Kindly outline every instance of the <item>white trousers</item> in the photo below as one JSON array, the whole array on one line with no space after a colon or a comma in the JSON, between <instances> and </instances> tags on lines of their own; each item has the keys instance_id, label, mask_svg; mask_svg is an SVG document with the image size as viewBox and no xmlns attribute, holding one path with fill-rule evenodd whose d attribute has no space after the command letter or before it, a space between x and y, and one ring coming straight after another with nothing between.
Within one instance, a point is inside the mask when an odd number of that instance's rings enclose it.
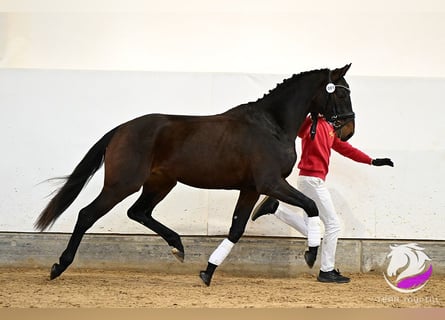
<instances>
[{"instance_id":1,"label":"white trousers","mask_svg":"<svg viewBox=\"0 0 445 320\"><path fill-rule=\"evenodd\" d=\"M315 201L319 211L319 215L320 219L324 225L325 232L323 238L321 250L320 270L325 272L333 270L335 266L335 256L338 238L340 230L340 222L332 201L331 196L322 179L314 177L303 176L299 176L297 182L297 189L310 198ZM280 203L275 213L275 216L298 231L305 236L307 236L308 230L308 217L306 213L301 215Z\"/></svg>"}]
</instances>

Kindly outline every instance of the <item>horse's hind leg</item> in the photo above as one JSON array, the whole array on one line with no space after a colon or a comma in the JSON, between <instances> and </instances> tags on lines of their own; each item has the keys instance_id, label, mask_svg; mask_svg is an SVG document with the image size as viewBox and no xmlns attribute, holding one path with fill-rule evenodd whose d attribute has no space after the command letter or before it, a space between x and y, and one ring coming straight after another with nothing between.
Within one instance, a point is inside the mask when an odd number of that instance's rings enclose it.
<instances>
[{"instance_id":1,"label":"horse's hind leg","mask_svg":"<svg viewBox=\"0 0 445 320\"><path fill-rule=\"evenodd\" d=\"M110 189L104 188L100 194L91 204L80 210L76 224L73 232L66 248L59 259L59 263L55 263L51 268L50 279L54 279L64 272L73 261L76 253L84 234L97 220L103 216L125 197L123 196L118 196Z\"/></svg>"},{"instance_id":2,"label":"horse's hind leg","mask_svg":"<svg viewBox=\"0 0 445 320\"><path fill-rule=\"evenodd\" d=\"M214 272L219 265L224 261L232 249L235 243L237 243L244 233L246 225L252 210L260 195L255 191L241 191L235 210L233 214L232 223L229 233L228 238L224 239L214 252L213 252L208 261L207 269L200 272L200 277L205 284L209 286Z\"/></svg>"},{"instance_id":3,"label":"horse's hind leg","mask_svg":"<svg viewBox=\"0 0 445 320\"><path fill-rule=\"evenodd\" d=\"M153 231L162 237L172 248L172 252L179 261L183 262L184 258L184 248L179 235L174 231L159 222L152 217L152 212L156 205L165 198L165 197L172 189L176 185L176 181L162 178L160 177L151 177L151 179L144 185L142 193L138 199L128 211L128 217L140 223Z\"/></svg>"}]
</instances>

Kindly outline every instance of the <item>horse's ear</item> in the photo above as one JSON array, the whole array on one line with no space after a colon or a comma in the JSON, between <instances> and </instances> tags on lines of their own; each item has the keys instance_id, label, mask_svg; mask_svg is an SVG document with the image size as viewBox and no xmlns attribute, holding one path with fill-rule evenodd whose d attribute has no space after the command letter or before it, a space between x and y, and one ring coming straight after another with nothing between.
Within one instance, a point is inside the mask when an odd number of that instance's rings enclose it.
<instances>
[{"instance_id":1,"label":"horse's ear","mask_svg":"<svg viewBox=\"0 0 445 320\"><path fill-rule=\"evenodd\" d=\"M332 79L334 82L339 80L339 79L343 78L351 66L351 63L346 65L342 68L339 68L332 71Z\"/></svg>"}]
</instances>

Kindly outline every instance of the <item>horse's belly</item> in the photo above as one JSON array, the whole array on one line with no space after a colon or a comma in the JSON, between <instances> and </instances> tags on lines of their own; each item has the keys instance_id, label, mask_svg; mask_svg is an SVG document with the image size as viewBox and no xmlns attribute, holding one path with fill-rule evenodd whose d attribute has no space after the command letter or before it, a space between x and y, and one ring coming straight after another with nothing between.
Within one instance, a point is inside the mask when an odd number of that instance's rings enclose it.
<instances>
[{"instance_id":1,"label":"horse's belly","mask_svg":"<svg viewBox=\"0 0 445 320\"><path fill-rule=\"evenodd\" d=\"M252 184L251 178L247 172L241 168L227 168L215 166L209 167L205 164L200 166L194 166L188 168L182 172L178 172L177 178L179 182L198 188L215 189L238 189L244 186Z\"/></svg>"}]
</instances>

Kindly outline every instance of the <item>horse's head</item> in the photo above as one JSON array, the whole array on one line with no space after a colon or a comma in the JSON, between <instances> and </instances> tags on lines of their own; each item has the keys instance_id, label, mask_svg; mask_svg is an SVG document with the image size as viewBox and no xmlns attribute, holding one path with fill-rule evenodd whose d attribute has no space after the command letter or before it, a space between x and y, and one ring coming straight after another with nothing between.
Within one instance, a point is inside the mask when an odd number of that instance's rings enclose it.
<instances>
[{"instance_id":1,"label":"horse's head","mask_svg":"<svg viewBox=\"0 0 445 320\"><path fill-rule=\"evenodd\" d=\"M332 123L333 126L337 135L342 141L346 141L353 136L355 127L354 119L355 115L353 111L350 96L351 91L344 77L351 65L349 64L340 69L330 70L326 78L319 93L315 98L311 107L311 112L315 114L319 113L323 115L328 122ZM314 135L315 133L315 125L314 127Z\"/></svg>"}]
</instances>

